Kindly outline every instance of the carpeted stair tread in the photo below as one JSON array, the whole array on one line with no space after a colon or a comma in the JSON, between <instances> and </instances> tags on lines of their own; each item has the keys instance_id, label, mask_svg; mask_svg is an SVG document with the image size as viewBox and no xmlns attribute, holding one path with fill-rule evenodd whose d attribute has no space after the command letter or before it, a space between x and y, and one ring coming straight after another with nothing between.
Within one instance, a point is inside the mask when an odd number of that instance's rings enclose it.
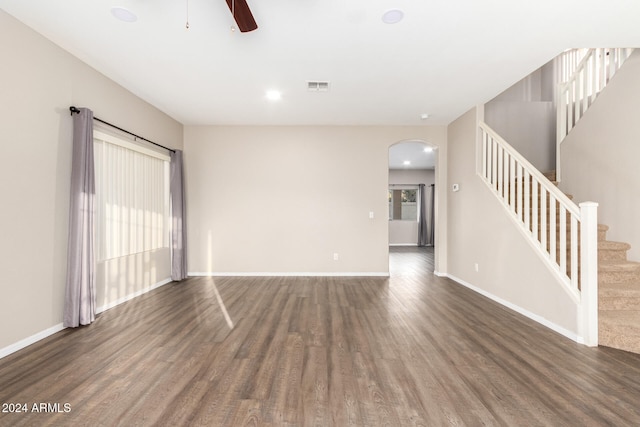
<instances>
[{"instance_id":1,"label":"carpeted stair tread","mask_svg":"<svg viewBox=\"0 0 640 427\"><path fill-rule=\"evenodd\" d=\"M633 281L631 282L623 282L601 283L600 282L598 292L599 310L640 310L640 281Z\"/></svg>"},{"instance_id":2,"label":"carpeted stair tread","mask_svg":"<svg viewBox=\"0 0 640 427\"><path fill-rule=\"evenodd\" d=\"M640 271L640 263L632 261L604 261L599 263L598 271L608 272L607 271L617 272L615 271Z\"/></svg>"},{"instance_id":3,"label":"carpeted stair tread","mask_svg":"<svg viewBox=\"0 0 640 427\"><path fill-rule=\"evenodd\" d=\"M599 311L599 345L607 346L616 348L631 352L640 353L640 311L634 310L616 310L614 311Z\"/></svg>"},{"instance_id":4,"label":"carpeted stair tread","mask_svg":"<svg viewBox=\"0 0 640 427\"><path fill-rule=\"evenodd\" d=\"M602 224L598 224L598 230L597 228L598 236L598 241L601 241L606 240L606 234L609 228L607 225Z\"/></svg>"},{"instance_id":5,"label":"carpeted stair tread","mask_svg":"<svg viewBox=\"0 0 640 427\"><path fill-rule=\"evenodd\" d=\"M625 282L640 281L640 263L628 261L610 260L599 261L598 266L598 283L601 285L611 282Z\"/></svg>"},{"instance_id":6,"label":"carpeted stair tread","mask_svg":"<svg viewBox=\"0 0 640 427\"><path fill-rule=\"evenodd\" d=\"M627 252L631 247L631 245L627 243L603 240L598 240L598 258L599 262L618 261L622 262L627 260Z\"/></svg>"},{"instance_id":7,"label":"carpeted stair tread","mask_svg":"<svg viewBox=\"0 0 640 427\"><path fill-rule=\"evenodd\" d=\"M636 330L640 335L640 310L618 310L616 311L599 311L599 316L602 321L602 325L607 327L614 325L627 327Z\"/></svg>"},{"instance_id":8,"label":"carpeted stair tread","mask_svg":"<svg viewBox=\"0 0 640 427\"><path fill-rule=\"evenodd\" d=\"M604 240L598 242L598 250L621 250L625 251L631 249L631 245L627 243L623 242L620 242Z\"/></svg>"},{"instance_id":9,"label":"carpeted stair tread","mask_svg":"<svg viewBox=\"0 0 640 427\"><path fill-rule=\"evenodd\" d=\"M640 281L638 282L614 282L603 284L598 289L599 296L604 297L625 297L640 296ZM640 310L640 305L637 309Z\"/></svg>"}]
</instances>

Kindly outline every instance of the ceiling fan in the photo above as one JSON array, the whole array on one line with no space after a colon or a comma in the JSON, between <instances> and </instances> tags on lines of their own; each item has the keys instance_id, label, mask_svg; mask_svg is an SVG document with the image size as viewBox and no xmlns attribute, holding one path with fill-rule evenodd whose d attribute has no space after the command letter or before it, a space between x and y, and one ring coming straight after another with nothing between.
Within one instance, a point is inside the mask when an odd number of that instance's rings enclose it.
<instances>
[{"instance_id":1,"label":"ceiling fan","mask_svg":"<svg viewBox=\"0 0 640 427\"><path fill-rule=\"evenodd\" d=\"M249 32L254 30L258 28L257 24L246 1L247 0L225 0L241 32Z\"/></svg>"}]
</instances>

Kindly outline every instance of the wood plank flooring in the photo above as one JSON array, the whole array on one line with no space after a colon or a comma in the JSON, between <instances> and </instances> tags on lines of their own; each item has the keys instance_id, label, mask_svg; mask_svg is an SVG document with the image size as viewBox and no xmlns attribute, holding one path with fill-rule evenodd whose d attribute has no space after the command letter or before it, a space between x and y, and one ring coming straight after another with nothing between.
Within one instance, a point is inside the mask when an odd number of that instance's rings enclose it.
<instances>
[{"instance_id":1,"label":"wood plank flooring","mask_svg":"<svg viewBox=\"0 0 640 427\"><path fill-rule=\"evenodd\" d=\"M29 413L0 413L0 426L245 426L446 426L621 426L640 425L640 356L612 349L583 347L447 279L434 277L432 250L399 247L391 251L391 278L293 277L252 277L196 278L167 285L101 314L93 325L59 333L0 360L0 404L27 404ZM54 412L32 412L33 404L48 403Z\"/></svg>"}]
</instances>

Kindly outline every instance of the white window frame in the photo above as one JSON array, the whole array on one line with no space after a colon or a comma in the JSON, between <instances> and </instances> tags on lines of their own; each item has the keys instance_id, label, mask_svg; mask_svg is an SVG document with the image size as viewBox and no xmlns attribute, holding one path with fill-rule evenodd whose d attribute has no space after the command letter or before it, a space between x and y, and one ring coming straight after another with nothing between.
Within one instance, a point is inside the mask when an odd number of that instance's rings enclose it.
<instances>
[{"instance_id":1,"label":"white window frame","mask_svg":"<svg viewBox=\"0 0 640 427\"><path fill-rule=\"evenodd\" d=\"M416 217L403 219L404 218L393 218L392 214L394 206L393 203L393 197L389 204L388 208L389 212L389 221L409 221L416 222L420 219L417 211L420 200L419 185L415 185L411 184L404 185L390 184L389 187L389 191L393 192L395 190L411 190L416 191Z\"/></svg>"}]
</instances>

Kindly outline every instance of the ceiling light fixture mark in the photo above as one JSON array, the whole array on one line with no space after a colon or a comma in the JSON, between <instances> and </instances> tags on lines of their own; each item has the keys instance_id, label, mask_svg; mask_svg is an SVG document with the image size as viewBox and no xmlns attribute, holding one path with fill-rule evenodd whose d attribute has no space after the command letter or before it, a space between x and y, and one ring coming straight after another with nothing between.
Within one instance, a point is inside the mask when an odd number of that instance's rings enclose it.
<instances>
[{"instance_id":1,"label":"ceiling light fixture mark","mask_svg":"<svg viewBox=\"0 0 640 427\"><path fill-rule=\"evenodd\" d=\"M382 21L387 24L395 24L399 22L403 19L404 15L403 11L399 9L390 9L385 12L382 16Z\"/></svg>"},{"instance_id":2,"label":"ceiling light fixture mark","mask_svg":"<svg viewBox=\"0 0 640 427\"><path fill-rule=\"evenodd\" d=\"M137 21L137 16L132 12L125 8L121 7L111 7L111 14L117 19L121 21L126 22L132 23Z\"/></svg>"}]
</instances>

